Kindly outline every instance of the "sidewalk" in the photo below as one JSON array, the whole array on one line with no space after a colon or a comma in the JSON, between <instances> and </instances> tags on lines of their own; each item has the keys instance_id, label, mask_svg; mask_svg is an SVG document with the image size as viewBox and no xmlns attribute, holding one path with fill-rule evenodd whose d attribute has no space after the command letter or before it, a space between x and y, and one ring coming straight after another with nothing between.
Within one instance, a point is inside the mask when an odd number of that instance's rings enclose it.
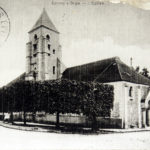
<instances>
[{"instance_id":1,"label":"sidewalk","mask_svg":"<svg viewBox=\"0 0 150 150\"><path fill-rule=\"evenodd\" d=\"M0 121L0 126L2 126L8 128L20 130L29 131L42 132L59 133L76 133L87 134L92 133L90 128L84 128L77 130L73 131L71 130L73 128L70 128L70 130L68 130L68 128L64 127L65 126L60 126L60 130L56 129L55 125L43 124L27 122L27 124L28 125L24 126L23 122L14 122L13 126L11 123L5 123L2 121ZM140 128L124 129L98 129L100 130L96 133L104 134L115 133L124 133L135 132L150 131L150 127L145 127L147 128Z\"/></svg>"},{"instance_id":2,"label":"sidewalk","mask_svg":"<svg viewBox=\"0 0 150 150\"><path fill-rule=\"evenodd\" d=\"M13 126L11 123L6 123L5 121L5 123L2 121L0 121L0 126L2 126L8 128L20 130L29 131L43 132L57 132L53 130L52 129L50 130L51 129L47 127L54 127L54 125L47 125L43 124L33 123L27 122L27 125L25 126L23 126L23 122L14 122ZM60 132L58 131L57 131L58 134Z\"/></svg>"},{"instance_id":3,"label":"sidewalk","mask_svg":"<svg viewBox=\"0 0 150 150\"><path fill-rule=\"evenodd\" d=\"M145 127L147 128L136 128L122 129L101 129L99 130L110 132L118 133L122 133L135 132L149 131L150 131L150 127Z\"/></svg>"}]
</instances>

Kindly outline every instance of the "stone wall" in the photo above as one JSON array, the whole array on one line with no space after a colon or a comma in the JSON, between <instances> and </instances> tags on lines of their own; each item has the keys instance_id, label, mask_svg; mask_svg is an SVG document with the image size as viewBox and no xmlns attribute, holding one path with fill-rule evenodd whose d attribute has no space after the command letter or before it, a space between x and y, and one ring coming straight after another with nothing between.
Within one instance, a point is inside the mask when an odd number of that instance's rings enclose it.
<instances>
[{"instance_id":1,"label":"stone wall","mask_svg":"<svg viewBox=\"0 0 150 150\"><path fill-rule=\"evenodd\" d=\"M85 126L89 126L91 125L91 121L85 116L84 115L70 114L60 114L60 123L71 124L81 125ZM98 117L97 119L99 127L104 128L121 128L122 124L122 123L121 119L111 118L106 118ZM51 114L45 113L47 114L41 112L36 114L35 121L41 123L56 123L56 116L54 113L53 115ZM14 113L14 120L19 120L23 119L23 113L21 112L19 113ZM26 117L27 121L33 121L33 118L32 113L28 113Z\"/></svg>"},{"instance_id":2,"label":"stone wall","mask_svg":"<svg viewBox=\"0 0 150 150\"><path fill-rule=\"evenodd\" d=\"M111 112L111 117L121 119L122 121L122 128L127 128L138 127L142 126L140 125L141 123L141 101L142 99L146 99L149 89L149 86L136 84L128 82L123 81L119 81L121 82L108 83L114 86L114 99L113 108ZM129 94L130 88L132 89L131 91L131 95Z\"/></svg>"}]
</instances>

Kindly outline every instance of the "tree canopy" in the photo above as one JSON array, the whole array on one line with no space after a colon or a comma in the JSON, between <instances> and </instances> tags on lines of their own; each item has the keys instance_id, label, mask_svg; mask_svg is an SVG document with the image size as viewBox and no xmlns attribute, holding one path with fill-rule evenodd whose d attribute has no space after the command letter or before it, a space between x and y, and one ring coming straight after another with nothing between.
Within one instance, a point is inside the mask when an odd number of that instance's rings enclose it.
<instances>
[{"instance_id":1,"label":"tree canopy","mask_svg":"<svg viewBox=\"0 0 150 150\"><path fill-rule=\"evenodd\" d=\"M56 113L75 113L79 114L82 113L88 117L91 118L99 116L104 116L102 117L110 116L110 111L113 105L114 94L113 91L113 87L114 86L97 83L91 82L85 82L73 81L62 79L63 80L59 79L60 80L42 81L44 82L38 81L21 81L14 83L10 86L9 87L1 88L0 93L1 106L3 105L3 111L1 107L0 110L5 112L10 111L16 112L23 111L25 112L23 113L30 112L43 111L47 112L51 114Z\"/></svg>"}]
</instances>

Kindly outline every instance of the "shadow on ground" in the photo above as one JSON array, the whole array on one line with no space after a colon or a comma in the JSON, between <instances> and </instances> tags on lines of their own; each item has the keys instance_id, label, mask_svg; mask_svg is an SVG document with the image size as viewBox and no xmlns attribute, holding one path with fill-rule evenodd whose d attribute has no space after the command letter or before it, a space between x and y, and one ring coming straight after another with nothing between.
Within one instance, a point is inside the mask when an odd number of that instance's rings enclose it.
<instances>
[{"instance_id":1,"label":"shadow on ground","mask_svg":"<svg viewBox=\"0 0 150 150\"><path fill-rule=\"evenodd\" d=\"M66 133L71 134L69 133L74 134L87 134L85 135L91 134L89 135L94 134L92 135L99 134L106 134L111 132L106 131L108 132L100 130L95 131L91 130L91 128L77 126L75 125L60 125L59 127L55 127L57 126L53 124L48 125L44 124L45 125L41 124L42 125L38 124L28 124L28 122L25 126L22 122L18 123L20 122L16 122L14 123L13 124L13 125L25 127L31 127L35 129L33 130L38 130L39 128L41 129L45 129L48 131L46 132L57 133L63 133L68 134Z\"/></svg>"}]
</instances>

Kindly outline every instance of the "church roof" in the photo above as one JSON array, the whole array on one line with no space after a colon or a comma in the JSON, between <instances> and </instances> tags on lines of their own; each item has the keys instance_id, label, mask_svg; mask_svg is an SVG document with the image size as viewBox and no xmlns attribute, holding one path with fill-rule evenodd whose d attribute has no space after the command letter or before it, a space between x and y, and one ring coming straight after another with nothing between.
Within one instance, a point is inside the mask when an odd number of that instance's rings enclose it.
<instances>
[{"instance_id":1,"label":"church roof","mask_svg":"<svg viewBox=\"0 0 150 150\"><path fill-rule=\"evenodd\" d=\"M113 58L106 59L99 61L94 62L82 65L69 68L66 69L63 73L62 78L64 78L72 80L87 81L93 81L103 83L113 82L120 81L125 81L133 83L146 85L150 85L150 80L142 75L138 73L131 67L130 67L124 63L117 57L113 57Z\"/></svg>"},{"instance_id":2,"label":"church roof","mask_svg":"<svg viewBox=\"0 0 150 150\"><path fill-rule=\"evenodd\" d=\"M42 26L54 31L58 33L59 33L55 26L50 19L45 9L43 9L43 11L39 18L35 24L29 32L31 32L36 29Z\"/></svg>"},{"instance_id":3,"label":"church roof","mask_svg":"<svg viewBox=\"0 0 150 150\"><path fill-rule=\"evenodd\" d=\"M25 79L26 73L25 72L23 73L15 79L10 82L5 86L8 87L15 83L19 81L24 81Z\"/></svg>"}]
</instances>

